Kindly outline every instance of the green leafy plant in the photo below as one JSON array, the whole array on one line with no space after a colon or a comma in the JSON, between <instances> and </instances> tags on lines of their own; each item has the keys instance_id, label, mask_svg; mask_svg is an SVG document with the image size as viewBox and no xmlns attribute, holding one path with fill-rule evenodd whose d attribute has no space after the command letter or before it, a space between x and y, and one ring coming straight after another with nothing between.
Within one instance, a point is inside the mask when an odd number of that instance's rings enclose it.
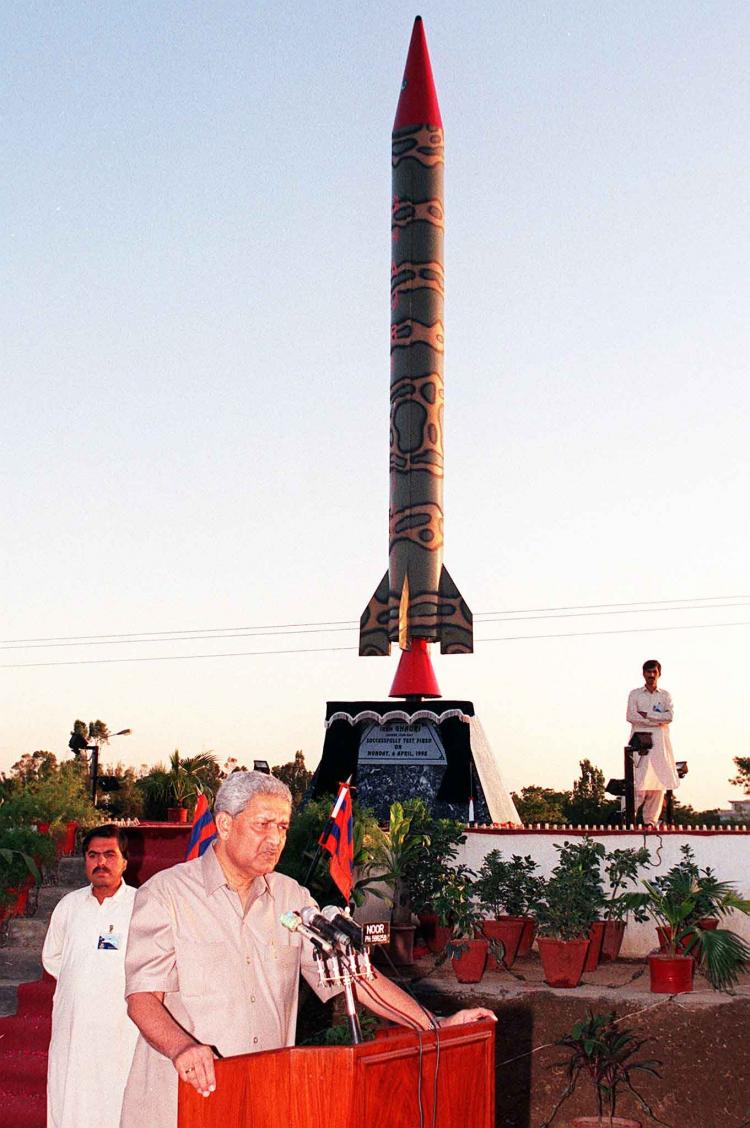
<instances>
[{"instance_id":1,"label":"green leafy plant","mask_svg":"<svg viewBox=\"0 0 750 1128\"><path fill-rule=\"evenodd\" d=\"M23 826L44 822L61 825L72 819L85 827L96 825L102 820L90 801L90 782L86 764L79 760L70 760L59 764L51 757L43 763L41 770L29 770L28 758L24 757L14 767L10 778L6 781L5 796L0 804L0 827Z\"/></svg>"},{"instance_id":2,"label":"green leafy plant","mask_svg":"<svg viewBox=\"0 0 750 1128\"><path fill-rule=\"evenodd\" d=\"M750 961L750 946L734 932L725 928L705 929L700 922L709 912L723 917L733 910L750 915L750 901L743 898L732 883L719 881L710 870L699 871L697 878L693 870L694 864L691 858L685 856L682 861L665 874L650 881L642 880L643 891L624 894L623 899L627 907L645 912L662 931L667 954L674 956L689 954L694 956L701 971L716 990L727 990L738 982L739 977Z\"/></svg>"},{"instance_id":3,"label":"green leafy plant","mask_svg":"<svg viewBox=\"0 0 750 1128\"><path fill-rule=\"evenodd\" d=\"M199 792L203 790L210 804L213 798L214 789L218 784L219 770L216 757L212 752L203 752L190 757L181 757L177 748L170 757L169 770L162 773L157 790L161 790L161 799L168 806L180 807L187 806L195 801Z\"/></svg>"},{"instance_id":4,"label":"green leafy plant","mask_svg":"<svg viewBox=\"0 0 750 1128\"><path fill-rule=\"evenodd\" d=\"M51 864L55 858L54 843L48 835L40 833L29 827L6 827L0 830L0 887L3 891L18 888L30 875L36 884L41 884L41 867L45 864Z\"/></svg>"},{"instance_id":5,"label":"green leafy plant","mask_svg":"<svg viewBox=\"0 0 750 1128\"><path fill-rule=\"evenodd\" d=\"M485 857L477 877L475 888L481 906L485 912L497 917L504 913L511 916L521 916L528 915L541 898L544 888L544 880L535 874L539 867L530 855L523 857L514 854L508 862L499 850L492 850Z\"/></svg>"},{"instance_id":6,"label":"green leafy plant","mask_svg":"<svg viewBox=\"0 0 750 1128\"><path fill-rule=\"evenodd\" d=\"M342 902L341 893L330 878L329 855L318 851L318 841L331 812L333 797L309 801L304 807L293 811L285 848L276 870L305 885L320 904ZM353 864L355 880L351 897L355 905L362 905L368 890L375 896L384 899L386 894L377 886L377 879L371 877L365 872L372 857L372 841L378 830L377 823L371 811L353 804Z\"/></svg>"},{"instance_id":7,"label":"green leafy plant","mask_svg":"<svg viewBox=\"0 0 750 1128\"><path fill-rule=\"evenodd\" d=\"M406 860L403 867L402 880L408 891L412 911L416 913L432 910L435 895L442 886L451 866L455 861L459 848L466 840L463 825L455 820L433 817L424 801L419 798L405 801L403 806L405 815L410 817L412 833L420 836L422 841Z\"/></svg>"},{"instance_id":8,"label":"green leafy plant","mask_svg":"<svg viewBox=\"0 0 750 1128\"><path fill-rule=\"evenodd\" d=\"M347 1021L338 1021L325 1029L317 1032L304 1040L301 1045L320 1045L335 1046L352 1044L352 1034ZM360 1010L358 1015L363 1042L373 1041L380 1021L372 1012Z\"/></svg>"},{"instance_id":9,"label":"green leafy plant","mask_svg":"<svg viewBox=\"0 0 750 1128\"><path fill-rule=\"evenodd\" d=\"M588 936L591 924L600 915L605 903L601 867L606 852L603 844L586 837L577 843L564 842L562 846L556 845L560 857L544 887L543 896L535 908L539 935L562 940L580 939Z\"/></svg>"},{"instance_id":10,"label":"green leafy plant","mask_svg":"<svg viewBox=\"0 0 750 1128\"><path fill-rule=\"evenodd\" d=\"M590 1082L596 1092L597 1112L603 1123L614 1117L620 1089L624 1089L631 1093L642 1110L655 1120L654 1114L642 1095L634 1086L633 1075L639 1072L659 1077L658 1068L662 1063L654 1059L633 1060L647 1040L637 1038L632 1030L620 1028L615 1012L600 1014L588 1012L586 1018L575 1023L569 1032L555 1043L568 1051L568 1057L558 1065L565 1065L567 1081L566 1087L550 1116L540 1128L548 1128L562 1105L574 1092L581 1078Z\"/></svg>"},{"instance_id":11,"label":"green leafy plant","mask_svg":"<svg viewBox=\"0 0 750 1128\"><path fill-rule=\"evenodd\" d=\"M636 883L641 868L651 863L651 856L647 847L618 849L606 854L604 868L610 887L609 895L605 903L605 919L610 920L624 920L628 913L628 908L622 897L625 886ZM634 911L636 921L642 922L647 919L643 909Z\"/></svg>"},{"instance_id":12,"label":"green leafy plant","mask_svg":"<svg viewBox=\"0 0 750 1128\"><path fill-rule=\"evenodd\" d=\"M441 925L451 928L451 939L437 962L441 962L448 956L456 958L469 947L467 942L474 938L482 923L483 915L481 907L474 897L474 884L477 876L465 866L456 866L448 870L445 882L434 898L434 909Z\"/></svg>"},{"instance_id":13,"label":"green leafy plant","mask_svg":"<svg viewBox=\"0 0 750 1128\"><path fill-rule=\"evenodd\" d=\"M390 807L388 831L383 831L378 828L373 834L370 860L367 864L368 873L390 887L389 899L392 904L392 924L399 925L411 923L412 905L408 877L422 856L427 843L427 837L419 828L414 810L408 812L400 802L393 802Z\"/></svg>"}]
</instances>

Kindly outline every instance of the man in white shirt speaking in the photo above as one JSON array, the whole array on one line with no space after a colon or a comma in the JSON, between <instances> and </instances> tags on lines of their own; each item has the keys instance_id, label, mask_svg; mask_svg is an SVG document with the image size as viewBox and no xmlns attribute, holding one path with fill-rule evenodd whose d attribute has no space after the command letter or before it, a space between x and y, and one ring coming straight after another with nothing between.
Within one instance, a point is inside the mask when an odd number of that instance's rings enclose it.
<instances>
[{"instance_id":1,"label":"man in white shirt speaking","mask_svg":"<svg viewBox=\"0 0 750 1128\"><path fill-rule=\"evenodd\" d=\"M628 698L626 719L631 725L631 735L647 733L653 738L651 750L634 754L635 811L643 806L643 822L645 826L654 826L658 824L666 790L675 790L679 783L670 739L669 726L673 719L673 705L671 697L667 691L658 689L658 680L661 675L661 665L656 659L649 659L643 665L644 685L631 691Z\"/></svg>"}]
</instances>

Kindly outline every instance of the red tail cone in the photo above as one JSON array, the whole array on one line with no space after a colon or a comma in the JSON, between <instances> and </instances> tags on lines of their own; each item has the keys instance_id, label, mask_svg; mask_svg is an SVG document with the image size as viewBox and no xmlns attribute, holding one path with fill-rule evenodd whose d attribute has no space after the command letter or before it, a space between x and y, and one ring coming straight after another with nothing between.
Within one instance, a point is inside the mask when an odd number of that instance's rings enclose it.
<instances>
[{"instance_id":1,"label":"red tail cone","mask_svg":"<svg viewBox=\"0 0 750 1128\"><path fill-rule=\"evenodd\" d=\"M441 698L441 694L432 665L429 652L429 644L426 639L411 639L410 648L402 651L401 656L394 680L389 693L389 697L410 697Z\"/></svg>"}]
</instances>

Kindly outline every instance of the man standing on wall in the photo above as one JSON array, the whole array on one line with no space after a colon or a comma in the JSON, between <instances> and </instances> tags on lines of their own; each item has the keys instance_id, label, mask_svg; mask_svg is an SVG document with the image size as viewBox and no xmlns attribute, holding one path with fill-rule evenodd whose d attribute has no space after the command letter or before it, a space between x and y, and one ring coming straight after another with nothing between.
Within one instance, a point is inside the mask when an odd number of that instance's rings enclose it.
<instances>
[{"instance_id":1,"label":"man standing on wall","mask_svg":"<svg viewBox=\"0 0 750 1128\"><path fill-rule=\"evenodd\" d=\"M673 706L671 696L667 691L658 689L658 680L661 675L661 665L656 659L650 659L643 664L644 685L631 691L628 698L626 719L631 725L631 735L647 733L653 738L650 751L634 752L635 811L643 806L643 823L647 826L654 826L658 824L666 791L676 789L679 783L670 739L669 726L673 719Z\"/></svg>"},{"instance_id":2,"label":"man standing on wall","mask_svg":"<svg viewBox=\"0 0 750 1128\"><path fill-rule=\"evenodd\" d=\"M123 876L127 863L127 837L120 827L108 824L90 831L83 840L85 871L89 884L64 896L54 909L42 951L43 967L58 980L53 1001L52 1032L48 1059L47 1128L89 1128L119 1124L122 1097L139 1031L128 1017L125 999L125 950L136 890L124 883Z\"/></svg>"}]
</instances>

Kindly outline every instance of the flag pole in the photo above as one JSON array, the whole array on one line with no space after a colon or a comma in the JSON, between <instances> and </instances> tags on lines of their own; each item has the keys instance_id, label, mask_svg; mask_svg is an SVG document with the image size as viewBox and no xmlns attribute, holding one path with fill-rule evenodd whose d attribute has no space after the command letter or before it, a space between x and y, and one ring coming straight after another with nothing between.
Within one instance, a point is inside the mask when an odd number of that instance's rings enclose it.
<instances>
[{"instance_id":1,"label":"flag pole","mask_svg":"<svg viewBox=\"0 0 750 1128\"><path fill-rule=\"evenodd\" d=\"M323 854L323 849L321 845L321 840L326 838L330 831L333 825L333 811L343 786L348 787L350 791L353 790L351 784L352 776L351 774L344 783L339 783L339 789L334 799L334 804L321 832L316 845L316 849L303 884L303 886L307 888L315 870Z\"/></svg>"}]
</instances>

